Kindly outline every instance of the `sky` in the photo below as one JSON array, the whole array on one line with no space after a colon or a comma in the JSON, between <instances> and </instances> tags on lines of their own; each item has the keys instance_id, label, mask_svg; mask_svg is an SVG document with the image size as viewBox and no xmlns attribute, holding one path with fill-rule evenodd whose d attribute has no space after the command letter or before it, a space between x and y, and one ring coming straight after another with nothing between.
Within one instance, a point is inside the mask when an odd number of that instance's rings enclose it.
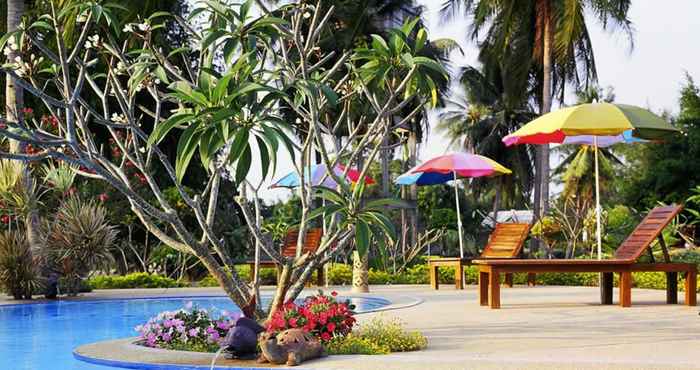
<instances>
[{"instance_id":1,"label":"sky","mask_svg":"<svg viewBox=\"0 0 700 370\"><path fill-rule=\"evenodd\" d=\"M700 0L672 0L668 1L634 0L628 13L634 28L634 46L630 48L627 35L621 31L605 30L590 17L587 25L591 35L596 60L599 84L603 87L613 86L617 102L641 106L659 112L666 110L677 114L679 93L687 73L700 80L700 45L697 40L700 27ZM449 37L459 43L464 51L464 56L456 50L451 56L451 61L455 67L466 65L476 66L477 47L468 38L469 21L465 18L442 22L439 13L442 0L418 0L417 2L425 7L424 19L431 39ZM420 145L420 158L424 159L449 152L448 141L435 130L431 130L428 141ZM269 181L262 185L260 194L267 202L286 198L291 194L289 190L268 190ZM275 180L293 170L289 158L280 158ZM437 123L437 112L432 112L429 117L431 128ZM253 173L251 177L260 177Z\"/></svg>"}]
</instances>

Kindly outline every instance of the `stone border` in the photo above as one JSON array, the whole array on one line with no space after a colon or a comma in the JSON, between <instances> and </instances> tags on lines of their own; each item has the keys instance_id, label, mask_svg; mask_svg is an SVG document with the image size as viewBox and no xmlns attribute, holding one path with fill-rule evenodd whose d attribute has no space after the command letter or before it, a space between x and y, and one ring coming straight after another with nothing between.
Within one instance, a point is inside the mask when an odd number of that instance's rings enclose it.
<instances>
[{"instance_id":1,"label":"stone border","mask_svg":"<svg viewBox=\"0 0 700 370\"><path fill-rule=\"evenodd\" d=\"M74 358L80 361L95 364L130 369L157 370L204 370L209 369L214 354L197 352L179 351L151 348L135 344L138 338L121 339L97 342L80 346L73 351ZM403 309L416 306L424 302L424 300L408 296L398 296L390 300L385 298L373 296L369 294L343 294L342 298L361 298L371 300L387 302L387 305L360 313L357 315ZM217 363L227 363L214 366L215 370L253 370L287 368L275 366L259 367L249 361L245 362L238 362L222 358L217 359ZM149 297L141 297L135 299L154 299ZM181 298L179 297L153 297L158 298ZM111 299L98 299L94 301L113 300ZM303 370L303 368L294 367L298 370ZM185 298L196 298L191 296Z\"/></svg>"}]
</instances>

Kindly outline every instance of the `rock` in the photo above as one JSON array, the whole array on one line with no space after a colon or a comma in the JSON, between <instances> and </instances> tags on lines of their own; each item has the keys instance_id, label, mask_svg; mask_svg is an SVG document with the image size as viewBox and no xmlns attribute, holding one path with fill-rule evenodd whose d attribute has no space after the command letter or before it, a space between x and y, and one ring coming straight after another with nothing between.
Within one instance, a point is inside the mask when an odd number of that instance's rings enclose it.
<instances>
[{"instance_id":1,"label":"rock","mask_svg":"<svg viewBox=\"0 0 700 370\"><path fill-rule=\"evenodd\" d=\"M256 347L258 334L264 331L264 328L255 321L245 317L241 317L236 321L235 326L230 329L222 344L226 352L230 353L232 358L245 359L254 359L258 351Z\"/></svg>"},{"instance_id":2,"label":"rock","mask_svg":"<svg viewBox=\"0 0 700 370\"><path fill-rule=\"evenodd\" d=\"M275 336L267 333L262 335L259 343L262 353L258 361L261 363L269 362L275 364L285 364L289 366L296 366L305 361L323 356L326 354L323 346L319 340L312 335L303 331L302 329L289 329L279 333Z\"/></svg>"}]
</instances>

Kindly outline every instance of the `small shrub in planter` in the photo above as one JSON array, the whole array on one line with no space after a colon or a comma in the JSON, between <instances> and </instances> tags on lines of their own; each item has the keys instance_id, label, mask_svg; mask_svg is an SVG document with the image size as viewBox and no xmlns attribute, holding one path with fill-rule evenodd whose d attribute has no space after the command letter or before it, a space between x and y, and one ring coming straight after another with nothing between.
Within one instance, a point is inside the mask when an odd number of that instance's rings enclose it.
<instances>
[{"instance_id":1,"label":"small shrub in planter","mask_svg":"<svg viewBox=\"0 0 700 370\"><path fill-rule=\"evenodd\" d=\"M166 311L151 319L146 323L135 328L138 333L143 345L148 347L203 352L214 352L220 348L220 343L239 317L239 313L230 313L223 311L217 315L213 312L195 307L188 303L188 307L175 311Z\"/></svg>"},{"instance_id":2,"label":"small shrub in planter","mask_svg":"<svg viewBox=\"0 0 700 370\"><path fill-rule=\"evenodd\" d=\"M338 302L335 298L338 293L332 292L330 296L320 291L318 295L307 297L301 305L290 302L286 303L283 308L276 311L267 325L267 332L275 334L288 329L299 328L318 337L322 342L329 342L332 338L349 335L356 321L353 310L354 306L347 302Z\"/></svg>"},{"instance_id":3,"label":"small shrub in planter","mask_svg":"<svg viewBox=\"0 0 700 370\"><path fill-rule=\"evenodd\" d=\"M423 349L427 346L427 339L419 332L405 330L402 322L397 319L385 321L380 318L375 318L367 323L359 325L357 330L345 337L336 337L327 343L327 349L330 354L361 354L372 355L387 354L393 352L400 352L415 351Z\"/></svg>"}]
</instances>

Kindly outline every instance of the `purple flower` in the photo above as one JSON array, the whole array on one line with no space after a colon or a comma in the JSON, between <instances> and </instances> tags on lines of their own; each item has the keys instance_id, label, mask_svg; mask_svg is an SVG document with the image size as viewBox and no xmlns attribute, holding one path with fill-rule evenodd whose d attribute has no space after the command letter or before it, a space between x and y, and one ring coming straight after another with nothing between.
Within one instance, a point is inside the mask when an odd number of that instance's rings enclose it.
<instances>
[{"instance_id":1,"label":"purple flower","mask_svg":"<svg viewBox=\"0 0 700 370\"><path fill-rule=\"evenodd\" d=\"M194 337L196 337L199 333L199 328L193 328L188 331L189 336Z\"/></svg>"},{"instance_id":2,"label":"purple flower","mask_svg":"<svg viewBox=\"0 0 700 370\"><path fill-rule=\"evenodd\" d=\"M162 340L167 343L169 343L170 342L172 338L170 334L168 333L164 333L162 336Z\"/></svg>"}]
</instances>

